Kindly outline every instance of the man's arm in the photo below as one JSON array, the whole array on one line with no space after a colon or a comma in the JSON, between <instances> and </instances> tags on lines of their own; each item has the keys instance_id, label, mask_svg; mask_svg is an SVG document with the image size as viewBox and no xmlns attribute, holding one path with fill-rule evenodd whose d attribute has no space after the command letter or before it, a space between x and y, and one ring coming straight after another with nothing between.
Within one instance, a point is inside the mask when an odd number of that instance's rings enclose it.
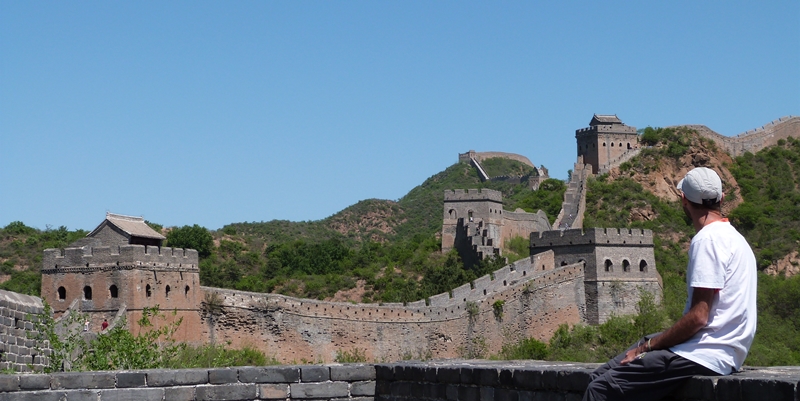
<instances>
[{"instance_id":1,"label":"man's arm","mask_svg":"<svg viewBox=\"0 0 800 401\"><path fill-rule=\"evenodd\" d=\"M718 290L705 288L693 288L692 299L692 304L689 311L684 315L672 326L660 335L651 339L648 343L643 344L638 347L628 351L625 358L621 362L621 364L627 364L643 352L651 350L664 349L684 342L693 336L700 330L707 325L714 296Z\"/></svg>"}]
</instances>

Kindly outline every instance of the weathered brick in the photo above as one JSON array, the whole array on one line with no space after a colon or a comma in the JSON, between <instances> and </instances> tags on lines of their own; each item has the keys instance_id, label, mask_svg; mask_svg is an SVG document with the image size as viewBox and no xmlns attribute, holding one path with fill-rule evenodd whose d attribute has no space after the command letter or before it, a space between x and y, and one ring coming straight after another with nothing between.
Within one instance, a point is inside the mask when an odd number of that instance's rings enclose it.
<instances>
[{"instance_id":1,"label":"weathered brick","mask_svg":"<svg viewBox=\"0 0 800 401\"><path fill-rule=\"evenodd\" d=\"M20 379L19 381L20 376L16 375L6 375L0 374L0 392L17 391L20 387Z\"/></svg>"},{"instance_id":2,"label":"weathered brick","mask_svg":"<svg viewBox=\"0 0 800 401\"><path fill-rule=\"evenodd\" d=\"M144 372L118 372L116 375L116 388L123 388L146 387L146 378L147 374Z\"/></svg>"},{"instance_id":3,"label":"weathered brick","mask_svg":"<svg viewBox=\"0 0 800 401\"><path fill-rule=\"evenodd\" d=\"M210 401L245 400L256 400L258 388L256 384L229 384L227 385L202 385L196 387L196 397L198 401Z\"/></svg>"},{"instance_id":4,"label":"weathered brick","mask_svg":"<svg viewBox=\"0 0 800 401\"><path fill-rule=\"evenodd\" d=\"M349 387L347 383L341 382L326 382L324 383L294 383L290 384L290 390L291 398L305 399L310 398L324 398L347 397L349 394Z\"/></svg>"},{"instance_id":5,"label":"weathered brick","mask_svg":"<svg viewBox=\"0 0 800 401\"><path fill-rule=\"evenodd\" d=\"M583 392L591 381L591 376L590 378L591 371L582 369L579 370L559 371L557 377L557 388L563 390L570 391Z\"/></svg>"},{"instance_id":6,"label":"weathered brick","mask_svg":"<svg viewBox=\"0 0 800 401\"><path fill-rule=\"evenodd\" d=\"M330 380L330 371L329 367L325 366L310 366L300 366L301 382L320 382Z\"/></svg>"},{"instance_id":7,"label":"weathered brick","mask_svg":"<svg viewBox=\"0 0 800 401\"><path fill-rule=\"evenodd\" d=\"M66 399L66 391L33 391L31 392L25 392L10 394L8 394L9 398L0 398L4 401L6 400L13 401L60 401Z\"/></svg>"},{"instance_id":8,"label":"weathered brick","mask_svg":"<svg viewBox=\"0 0 800 401\"><path fill-rule=\"evenodd\" d=\"M259 394L259 399L285 399L289 397L289 383L269 383L267 384L258 384Z\"/></svg>"},{"instance_id":9,"label":"weathered brick","mask_svg":"<svg viewBox=\"0 0 800 401\"><path fill-rule=\"evenodd\" d=\"M169 401L195 401L195 386L181 386L179 387L167 387L163 388L164 392L164 400Z\"/></svg>"},{"instance_id":10,"label":"weathered brick","mask_svg":"<svg viewBox=\"0 0 800 401\"><path fill-rule=\"evenodd\" d=\"M157 387L183 385L204 384L208 383L208 370L204 369L182 369L180 370L152 370L147 372L147 385L150 387Z\"/></svg>"},{"instance_id":11,"label":"weathered brick","mask_svg":"<svg viewBox=\"0 0 800 401\"><path fill-rule=\"evenodd\" d=\"M438 381L442 383L459 384L461 377L460 372L460 368L452 367L440 367L437 372L438 374Z\"/></svg>"},{"instance_id":12,"label":"weathered brick","mask_svg":"<svg viewBox=\"0 0 800 401\"><path fill-rule=\"evenodd\" d=\"M210 369L208 372L208 379L210 384L221 384L238 383L238 371L235 369L231 369L227 368L225 369Z\"/></svg>"},{"instance_id":13,"label":"weathered brick","mask_svg":"<svg viewBox=\"0 0 800 401\"><path fill-rule=\"evenodd\" d=\"M35 374L31 375L21 375L19 378L19 385L20 389L25 390L41 390L50 388L50 375L44 374Z\"/></svg>"},{"instance_id":14,"label":"weathered brick","mask_svg":"<svg viewBox=\"0 0 800 401\"><path fill-rule=\"evenodd\" d=\"M299 382L300 378L300 367L289 367L271 366L269 367L251 367L239 368L239 381L243 383L286 383Z\"/></svg>"},{"instance_id":15,"label":"weathered brick","mask_svg":"<svg viewBox=\"0 0 800 401\"><path fill-rule=\"evenodd\" d=\"M100 390L100 400L127 401L160 401L164 399L165 389L161 388L125 388L119 389ZM69 397L68 400L72 401Z\"/></svg>"},{"instance_id":16,"label":"weathered brick","mask_svg":"<svg viewBox=\"0 0 800 401\"><path fill-rule=\"evenodd\" d=\"M350 384L350 394L354 396L375 396L375 391L376 385L375 381L363 381L361 382L355 382Z\"/></svg>"},{"instance_id":17,"label":"weathered brick","mask_svg":"<svg viewBox=\"0 0 800 401\"><path fill-rule=\"evenodd\" d=\"M480 401L480 392L479 387L463 385L458 387L458 401Z\"/></svg>"},{"instance_id":18,"label":"weathered brick","mask_svg":"<svg viewBox=\"0 0 800 401\"><path fill-rule=\"evenodd\" d=\"M542 389L542 370L526 369L516 369L513 373L513 378L514 386L518 388L534 390Z\"/></svg>"},{"instance_id":19,"label":"weathered brick","mask_svg":"<svg viewBox=\"0 0 800 401\"><path fill-rule=\"evenodd\" d=\"M388 365L378 364L380 365L375 365L376 379L381 380L394 380L394 369L395 369L394 365Z\"/></svg>"},{"instance_id":20,"label":"weathered brick","mask_svg":"<svg viewBox=\"0 0 800 401\"><path fill-rule=\"evenodd\" d=\"M352 381L375 380L376 376L376 369L374 365L356 364L358 365L352 365L330 366L330 380L337 381Z\"/></svg>"},{"instance_id":21,"label":"weathered brick","mask_svg":"<svg viewBox=\"0 0 800 401\"><path fill-rule=\"evenodd\" d=\"M51 385L51 389L94 389L115 388L115 374L112 372L103 372L79 373L67 372L65 373L58 373L52 374Z\"/></svg>"}]
</instances>

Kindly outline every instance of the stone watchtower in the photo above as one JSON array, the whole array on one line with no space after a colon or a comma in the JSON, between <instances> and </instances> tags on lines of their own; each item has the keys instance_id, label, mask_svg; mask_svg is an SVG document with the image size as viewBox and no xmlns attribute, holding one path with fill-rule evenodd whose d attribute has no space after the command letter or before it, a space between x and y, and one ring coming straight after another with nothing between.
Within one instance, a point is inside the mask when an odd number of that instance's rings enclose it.
<instances>
[{"instance_id":1,"label":"stone watchtower","mask_svg":"<svg viewBox=\"0 0 800 401\"><path fill-rule=\"evenodd\" d=\"M589 127L576 130L576 137L578 149L578 157L583 157L584 163L591 165L593 174L600 174L608 171L610 166L616 164L622 157L638 148L638 136L635 127L625 125L616 115L599 115L595 114L590 122Z\"/></svg>"},{"instance_id":2,"label":"stone watchtower","mask_svg":"<svg viewBox=\"0 0 800 401\"><path fill-rule=\"evenodd\" d=\"M50 304L56 314L64 313L76 299L80 310L91 315L94 328L104 319L112 319L120 310L126 315L129 323L137 321L144 308L158 306L161 310L178 311L178 317L184 317L183 326L191 326L192 322L199 323L199 306L202 299L199 278L199 261L197 250L165 247L161 246L166 238L149 227L142 218L107 213L105 220L86 237L63 249L47 249L43 253L41 297ZM184 340L192 340L192 336L185 337L177 334Z\"/></svg>"},{"instance_id":3,"label":"stone watchtower","mask_svg":"<svg viewBox=\"0 0 800 401\"><path fill-rule=\"evenodd\" d=\"M586 319L588 324L599 324L604 322L612 315L637 314L636 306L641 297L641 290L645 290L654 295L655 301L659 303L662 293L662 280L655 267L653 236L652 230L604 228L574 229L531 233L530 254L534 255L549 250L553 250L555 264L562 266L584 262L584 284L586 304Z\"/></svg>"}]
</instances>

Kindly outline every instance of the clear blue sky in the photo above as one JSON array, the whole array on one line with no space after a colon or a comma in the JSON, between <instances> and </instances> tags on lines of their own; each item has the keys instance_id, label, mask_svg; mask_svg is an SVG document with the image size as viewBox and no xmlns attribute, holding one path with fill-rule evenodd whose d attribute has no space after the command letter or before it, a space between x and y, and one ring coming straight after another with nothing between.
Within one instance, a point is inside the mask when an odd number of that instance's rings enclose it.
<instances>
[{"instance_id":1,"label":"clear blue sky","mask_svg":"<svg viewBox=\"0 0 800 401\"><path fill-rule=\"evenodd\" d=\"M549 168L552 177L565 179L576 158L574 130L587 126L593 114L617 114L625 123L638 127L701 124L730 137L787 115L800 115L800 1L629 2L338 1L333 2L225 1L112 2L0 1L0 227L17 220L41 229L62 226L90 230L102 221L106 211L139 216L166 226L199 224L213 230L237 221L320 220L364 198L399 199L422 181L457 161L457 153L469 150L515 152Z\"/></svg>"}]
</instances>

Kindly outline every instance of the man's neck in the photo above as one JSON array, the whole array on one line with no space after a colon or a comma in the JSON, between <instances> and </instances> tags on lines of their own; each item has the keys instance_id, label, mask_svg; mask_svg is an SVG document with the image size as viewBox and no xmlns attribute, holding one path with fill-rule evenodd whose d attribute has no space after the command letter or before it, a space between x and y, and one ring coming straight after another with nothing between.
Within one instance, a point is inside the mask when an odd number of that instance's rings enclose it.
<instances>
[{"instance_id":1,"label":"man's neck","mask_svg":"<svg viewBox=\"0 0 800 401\"><path fill-rule=\"evenodd\" d=\"M699 232L703 228L710 224L725 220L720 211L710 210L705 213L700 215L694 222L695 229Z\"/></svg>"}]
</instances>

